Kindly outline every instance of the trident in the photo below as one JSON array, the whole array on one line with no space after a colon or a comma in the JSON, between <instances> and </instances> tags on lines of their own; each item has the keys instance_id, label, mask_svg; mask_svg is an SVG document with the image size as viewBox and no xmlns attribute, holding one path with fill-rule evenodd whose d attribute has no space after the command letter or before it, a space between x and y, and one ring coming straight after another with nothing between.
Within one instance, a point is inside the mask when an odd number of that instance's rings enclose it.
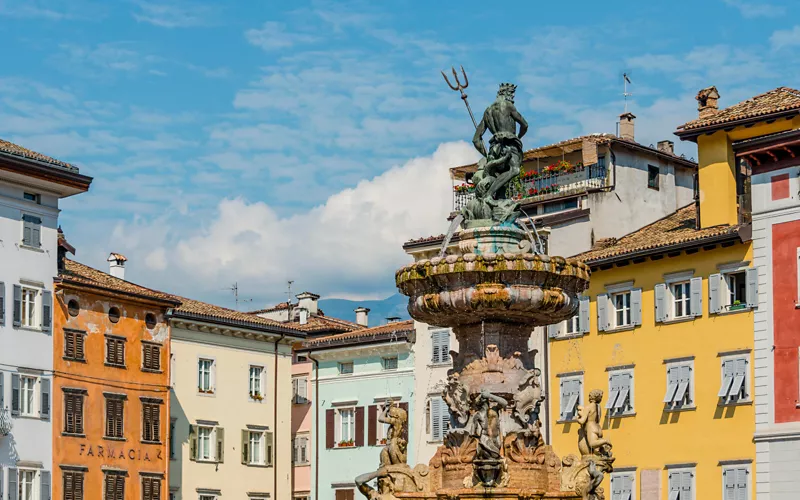
<instances>
[{"instance_id":1,"label":"trident","mask_svg":"<svg viewBox=\"0 0 800 500\"><path fill-rule=\"evenodd\" d=\"M468 78L462 64L462 66L460 66L464 81L463 85L459 80L457 72L454 67L451 67L456 86L452 85L444 71L441 71L443 77L450 88L454 91L459 91L462 99L464 102L474 126L477 130L478 126L472 111L467 99L468 97L464 91L468 86ZM481 144L484 156L487 156L486 149L481 139Z\"/></svg>"}]
</instances>

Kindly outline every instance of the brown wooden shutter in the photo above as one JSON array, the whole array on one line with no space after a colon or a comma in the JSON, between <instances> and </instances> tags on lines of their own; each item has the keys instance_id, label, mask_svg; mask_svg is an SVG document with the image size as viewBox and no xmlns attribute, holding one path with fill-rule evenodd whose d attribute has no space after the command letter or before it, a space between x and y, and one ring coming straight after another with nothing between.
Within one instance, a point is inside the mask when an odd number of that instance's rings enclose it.
<instances>
[{"instance_id":1,"label":"brown wooden shutter","mask_svg":"<svg viewBox=\"0 0 800 500\"><path fill-rule=\"evenodd\" d=\"M151 369L152 363L151 365L150 346L146 344L143 344L143 350L142 348L143 356L143 367L147 369Z\"/></svg>"},{"instance_id":2,"label":"brown wooden shutter","mask_svg":"<svg viewBox=\"0 0 800 500\"><path fill-rule=\"evenodd\" d=\"M377 405L370 405L368 408L368 420L367 443L369 446L373 446L377 444Z\"/></svg>"},{"instance_id":3,"label":"brown wooden shutter","mask_svg":"<svg viewBox=\"0 0 800 500\"><path fill-rule=\"evenodd\" d=\"M107 349L106 358L106 362L112 364L116 358L114 351L115 350L114 346L115 344L111 338L106 338L106 351ZM113 497L113 492L112 495Z\"/></svg>"},{"instance_id":4,"label":"brown wooden shutter","mask_svg":"<svg viewBox=\"0 0 800 500\"><path fill-rule=\"evenodd\" d=\"M73 396L69 394L64 394L65 404L65 424L64 431L68 433L73 433L75 425L74 402Z\"/></svg>"},{"instance_id":5,"label":"brown wooden shutter","mask_svg":"<svg viewBox=\"0 0 800 500\"><path fill-rule=\"evenodd\" d=\"M334 430L335 424L335 412L332 408L326 411L326 448L329 449L334 448L335 444L335 434Z\"/></svg>"},{"instance_id":6,"label":"brown wooden shutter","mask_svg":"<svg viewBox=\"0 0 800 500\"><path fill-rule=\"evenodd\" d=\"M124 496L125 477L119 474L116 478L116 486L115 493L116 491L115 500L125 500Z\"/></svg>"},{"instance_id":7,"label":"brown wooden shutter","mask_svg":"<svg viewBox=\"0 0 800 500\"><path fill-rule=\"evenodd\" d=\"M161 498L161 479L156 478L152 478L152 499L155 500L160 500Z\"/></svg>"},{"instance_id":8,"label":"brown wooden shutter","mask_svg":"<svg viewBox=\"0 0 800 500\"><path fill-rule=\"evenodd\" d=\"M355 446L359 447L364 445L364 407L360 406L355 408L355 418L356 422L355 431Z\"/></svg>"},{"instance_id":9,"label":"brown wooden shutter","mask_svg":"<svg viewBox=\"0 0 800 500\"><path fill-rule=\"evenodd\" d=\"M121 438L123 437L124 417L124 401L119 399L116 403L115 412L115 428L116 436Z\"/></svg>"},{"instance_id":10,"label":"brown wooden shutter","mask_svg":"<svg viewBox=\"0 0 800 500\"><path fill-rule=\"evenodd\" d=\"M75 490L74 485L74 478L75 474L71 472L63 472L63 478L64 500L75 500L74 494Z\"/></svg>"},{"instance_id":11,"label":"brown wooden shutter","mask_svg":"<svg viewBox=\"0 0 800 500\"><path fill-rule=\"evenodd\" d=\"M68 358L76 358L76 344L75 346L76 334L73 332L65 331L64 334L65 349L64 356Z\"/></svg>"},{"instance_id":12,"label":"brown wooden shutter","mask_svg":"<svg viewBox=\"0 0 800 500\"><path fill-rule=\"evenodd\" d=\"M83 500L84 494L83 482L84 482L84 473L74 473L74 494L75 500Z\"/></svg>"},{"instance_id":13,"label":"brown wooden shutter","mask_svg":"<svg viewBox=\"0 0 800 500\"><path fill-rule=\"evenodd\" d=\"M347 490L336 490L335 495L335 500L347 500Z\"/></svg>"},{"instance_id":14,"label":"brown wooden shutter","mask_svg":"<svg viewBox=\"0 0 800 500\"><path fill-rule=\"evenodd\" d=\"M111 437L115 436L114 431L115 426L114 423L114 418L115 414L114 407L114 400L106 397L105 404L105 420L106 424L105 435Z\"/></svg>"},{"instance_id":15,"label":"brown wooden shutter","mask_svg":"<svg viewBox=\"0 0 800 500\"><path fill-rule=\"evenodd\" d=\"M345 496L346 500L355 500L355 494L354 490L350 489L351 490L344 490L346 491Z\"/></svg>"},{"instance_id":16,"label":"brown wooden shutter","mask_svg":"<svg viewBox=\"0 0 800 500\"><path fill-rule=\"evenodd\" d=\"M408 421L410 421L410 415L408 414L409 408L409 404L406 402L400 402L399 405L400 408L406 411L406 413ZM403 430L403 433L402 438L406 440L407 442L408 438L408 425L406 425Z\"/></svg>"},{"instance_id":17,"label":"brown wooden shutter","mask_svg":"<svg viewBox=\"0 0 800 500\"><path fill-rule=\"evenodd\" d=\"M75 358L81 360L85 360L84 344L85 340L85 336L82 334L75 334Z\"/></svg>"},{"instance_id":18,"label":"brown wooden shutter","mask_svg":"<svg viewBox=\"0 0 800 500\"><path fill-rule=\"evenodd\" d=\"M151 478L147 477L142 477L142 492L143 500L152 500L152 489Z\"/></svg>"},{"instance_id":19,"label":"brown wooden shutter","mask_svg":"<svg viewBox=\"0 0 800 500\"><path fill-rule=\"evenodd\" d=\"M161 348L158 346L152 346L151 360L153 364L153 370L161 370L160 358L161 360Z\"/></svg>"},{"instance_id":20,"label":"brown wooden shutter","mask_svg":"<svg viewBox=\"0 0 800 500\"><path fill-rule=\"evenodd\" d=\"M117 355L117 362L120 366L125 364L125 345L123 341L118 339L117 343L118 343L116 351Z\"/></svg>"},{"instance_id":21,"label":"brown wooden shutter","mask_svg":"<svg viewBox=\"0 0 800 500\"><path fill-rule=\"evenodd\" d=\"M74 432L82 434L83 432L83 396L75 395L74 409L75 419L75 430Z\"/></svg>"}]
</instances>

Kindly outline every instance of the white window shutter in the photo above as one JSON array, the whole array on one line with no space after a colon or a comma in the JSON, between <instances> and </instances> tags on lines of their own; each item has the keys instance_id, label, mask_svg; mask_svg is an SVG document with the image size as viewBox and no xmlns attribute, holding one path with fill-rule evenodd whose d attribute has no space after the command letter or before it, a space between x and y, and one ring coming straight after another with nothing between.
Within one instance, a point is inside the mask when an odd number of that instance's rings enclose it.
<instances>
[{"instance_id":1,"label":"white window shutter","mask_svg":"<svg viewBox=\"0 0 800 500\"><path fill-rule=\"evenodd\" d=\"M743 468L735 469L736 477L736 500L747 500L748 496L747 494L748 492L747 469Z\"/></svg>"},{"instance_id":2,"label":"white window shutter","mask_svg":"<svg viewBox=\"0 0 800 500\"><path fill-rule=\"evenodd\" d=\"M724 479L725 488L724 492L724 496L723 500L736 500L736 469L727 469L724 473L725 478Z\"/></svg>"},{"instance_id":3,"label":"white window shutter","mask_svg":"<svg viewBox=\"0 0 800 500\"><path fill-rule=\"evenodd\" d=\"M2 282L0 282L0 326L5 325L5 311L6 307L5 296L5 284Z\"/></svg>"},{"instance_id":4,"label":"white window shutter","mask_svg":"<svg viewBox=\"0 0 800 500\"><path fill-rule=\"evenodd\" d=\"M631 500L632 496L633 481L633 477L629 475L625 475L627 476L622 476L622 500Z\"/></svg>"},{"instance_id":5,"label":"white window shutter","mask_svg":"<svg viewBox=\"0 0 800 500\"><path fill-rule=\"evenodd\" d=\"M441 410L440 403L441 399L437 397L434 397L429 400L431 419L431 437L433 441L438 441L442 439L441 418Z\"/></svg>"},{"instance_id":6,"label":"white window shutter","mask_svg":"<svg viewBox=\"0 0 800 500\"><path fill-rule=\"evenodd\" d=\"M548 338L556 338L559 334L561 327L563 323L558 323L549 325L547 326Z\"/></svg>"},{"instance_id":7,"label":"white window shutter","mask_svg":"<svg viewBox=\"0 0 800 500\"><path fill-rule=\"evenodd\" d=\"M637 326L642 324L642 288L639 288L631 290L631 314L632 324Z\"/></svg>"},{"instance_id":8,"label":"white window shutter","mask_svg":"<svg viewBox=\"0 0 800 500\"><path fill-rule=\"evenodd\" d=\"M666 284L660 283L655 285L654 289L656 322L664 322L667 318L666 314L667 310L666 305Z\"/></svg>"},{"instance_id":9,"label":"white window shutter","mask_svg":"<svg viewBox=\"0 0 800 500\"><path fill-rule=\"evenodd\" d=\"M589 297L580 297L579 314L579 329L581 333L589 333L590 329L590 318L589 314L590 306L590 301Z\"/></svg>"},{"instance_id":10,"label":"white window shutter","mask_svg":"<svg viewBox=\"0 0 800 500\"><path fill-rule=\"evenodd\" d=\"M623 478L620 476L615 476L611 478L611 487L612 491L611 500L623 500L622 491L622 486Z\"/></svg>"},{"instance_id":11,"label":"white window shutter","mask_svg":"<svg viewBox=\"0 0 800 500\"><path fill-rule=\"evenodd\" d=\"M708 277L709 289L709 314L716 314L721 312L721 286L722 274L713 274Z\"/></svg>"},{"instance_id":12,"label":"white window shutter","mask_svg":"<svg viewBox=\"0 0 800 500\"><path fill-rule=\"evenodd\" d=\"M745 270L746 280L746 298L747 306L751 308L757 308L758 304L758 268L749 268Z\"/></svg>"},{"instance_id":13,"label":"white window shutter","mask_svg":"<svg viewBox=\"0 0 800 500\"><path fill-rule=\"evenodd\" d=\"M598 326L598 331L606 331L609 325L608 320L608 294L597 294L597 304Z\"/></svg>"},{"instance_id":14,"label":"white window shutter","mask_svg":"<svg viewBox=\"0 0 800 500\"><path fill-rule=\"evenodd\" d=\"M46 291L42 291L41 298L42 302L41 307L41 326L44 331L50 331L52 324L52 292L44 290Z\"/></svg>"},{"instance_id":15,"label":"white window shutter","mask_svg":"<svg viewBox=\"0 0 800 500\"><path fill-rule=\"evenodd\" d=\"M695 277L690 280L690 307L692 316L699 317L697 316L702 316L702 277Z\"/></svg>"},{"instance_id":16,"label":"white window shutter","mask_svg":"<svg viewBox=\"0 0 800 500\"><path fill-rule=\"evenodd\" d=\"M17 327L21 326L22 318L22 289L20 285L13 285L13 326Z\"/></svg>"},{"instance_id":17,"label":"white window shutter","mask_svg":"<svg viewBox=\"0 0 800 500\"><path fill-rule=\"evenodd\" d=\"M729 396L730 389L733 382L735 360L728 360L723 362L722 371L722 377L723 375L721 386L717 397L726 398Z\"/></svg>"},{"instance_id":18,"label":"white window shutter","mask_svg":"<svg viewBox=\"0 0 800 500\"><path fill-rule=\"evenodd\" d=\"M40 500L51 500L51 475L50 471L40 471Z\"/></svg>"},{"instance_id":19,"label":"white window shutter","mask_svg":"<svg viewBox=\"0 0 800 500\"><path fill-rule=\"evenodd\" d=\"M694 500L693 495L693 480L692 482L693 472L683 472L681 475L681 491L680 500Z\"/></svg>"}]
</instances>

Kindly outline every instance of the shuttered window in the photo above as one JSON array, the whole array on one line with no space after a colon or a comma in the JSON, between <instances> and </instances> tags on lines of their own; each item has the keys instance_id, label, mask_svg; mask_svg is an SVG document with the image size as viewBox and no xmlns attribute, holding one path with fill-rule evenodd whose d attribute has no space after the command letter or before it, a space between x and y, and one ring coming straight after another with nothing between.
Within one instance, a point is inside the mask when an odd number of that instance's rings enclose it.
<instances>
[{"instance_id":1,"label":"shuttered window","mask_svg":"<svg viewBox=\"0 0 800 500\"><path fill-rule=\"evenodd\" d=\"M634 476L631 474L621 474L617 475L612 475L611 482L611 487L612 491L611 500L632 500L633 482Z\"/></svg>"},{"instance_id":2,"label":"shuttered window","mask_svg":"<svg viewBox=\"0 0 800 500\"><path fill-rule=\"evenodd\" d=\"M6 307L5 300L5 284L2 282L0 282L0 326L5 325L5 311Z\"/></svg>"},{"instance_id":3,"label":"shuttered window","mask_svg":"<svg viewBox=\"0 0 800 500\"><path fill-rule=\"evenodd\" d=\"M148 402L142 402L143 422L143 429L142 440L148 442L160 442L160 404Z\"/></svg>"},{"instance_id":4,"label":"shuttered window","mask_svg":"<svg viewBox=\"0 0 800 500\"><path fill-rule=\"evenodd\" d=\"M84 473L75 471L65 471L62 473L63 479L63 484L64 500L83 500L84 488L83 489L84 481Z\"/></svg>"},{"instance_id":5,"label":"shuttered window","mask_svg":"<svg viewBox=\"0 0 800 500\"><path fill-rule=\"evenodd\" d=\"M36 216L26 214L22 216L23 228L22 244L26 246L35 247L41 247L41 235L42 219Z\"/></svg>"},{"instance_id":6,"label":"shuttered window","mask_svg":"<svg viewBox=\"0 0 800 500\"><path fill-rule=\"evenodd\" d=\"M106 335L106 364L121 367L125 367L125 339L123 338Z\"/></svg>"},{"instance_id":7,"label":"shuttered window","mask_svg":"<svg viewBox=\"0 0 800 500\"><path fill-rule=\"evenodd\" d=\"M142 500L161 500L161 478L148 476L142 476Z\"/></svg>"},{"instance_id":8,"label":"shuttered window","mask_svg":"<svg viewBox=\"0 0 800 500\"><path fill-rule=\"evenodd\" d=\"M575 420L577 414L577 407L581 404L582 380L578 378L562 378L560 385L560 420L565 421Z\"/></svg>"},{"instance_id":9,"label":"shuttered window","mask_svg":"<svg viewBox=\"0 0 800 500\"><path fill-rule=\"evenodd\" d=\"M633 411L632 389L633 383L633 371L620 371L616 370L609 373L609 396L606 405L606 409L610 410L610 414L622 414Z\"/></svg>"},{"instance_id":10,"label":"shuttered window","mask_svg":"<svg viewBox=\"0 0 800 500\"><path fill-rule=\"evenodd\" d=\"M85 361L85 351L84 347L85 337L85 333L77 330L70 330L64 329L64 358L70 360Z\"/></svg>"},{"instance_id":11,"label":"shuttered window","mask_svg":"<svg viewBox=\"0 0 800 500\"><path fill-rule=\"evenodd\" d=\"M675 471L669 473L669 493L668 500L694 500L694 473L691 471Z\"/></svg>"},{"instance_id":12,"label":"shuttered window","mask_svg":"<svg viewBox=\"0 0 800 500\"><path fill-rule=\"evenodd\" d=\"M450 331L445 329L441 330L435 330L431 332L432 344L432 356L431 361L433 364L442 363L450 363Z\"/></svg>"},{"instance_id":13,"label":"shuttered window","mask_svg":"<svg viewBox=\"0 0 800 500\"><path fill-rule=\"evenodd\" d=\"M84 434L83 413L83 401L84 397L82 394L70 393L64 392L64 409L65 415L64 419L65 425L64 432L71 434Z\"/></svg>"},{"instance_id":14,"label":"shuttered window","mask_svg":"<svg viewBox=\"0 0 800 500\"><path fill-rule=\"evenodd\" d=\"M106 395L106 406L105 417L106 419L105 436L113 438L123 438L124 414L124 399L115 395L110 396Z\"/></svg>"},{"instance_id":15,"label":"shuttered window","mask_svg":"<svg viewBox=\"0 0 800 500\"><path fill-rule=\"evenodd\" d=\"M430 437L432 441L439 441L443 440L444 436L447 432L449 428L449 411L442 397L438 396L430 397L429 404L430 432Z\"/></svg>"},{"instance_id":16,"label":"shuttered window","mask_svg":"<svg viewBox=\"0 0 800 500\"><path fill-rule=\"evenodd\" d=\"M664 403L673 408L691 407L694 403L693 398L694 393L692 379L693 370L690 364L671 363L667 369L667 391L665 395Z\"/></svg>"},{"instance_id":17,"label":"shuttered window","mask_svg":"<svg viewBox=\"0 0 800 500\"><path fill-rule=\"evenodd\" d=\"M724 479L724 491L723 500L748 500L748 469L743 467L741 468L733 468L725 469L723 473Z\"/></svg>"},{"instance_id":18,"label":"shuttered window","mask_svg":"<svg viewBox=\"0 0 800 500\"><path fill-rule=\"evenodd\" d=\"M748 392L748 360L745 356L738 358L732 358L723 360L722 365L722 382L718 396L722 398L721 403L726 404L747 401L749 397Z\"/></svg>"},{"instance_id":19,"label":"shuttered window","mask_svg":"<svg viewBox=\"0 0 800 500\"><path fill-rule=\"evenodd\" d=\"M106 471L104 474L104 483L103 500L125 500L125 477L124 473Z\"/></svg>"},{"instance_id":20,"label":"shuttered window","mask_svg":"<svg viewBox=\"0 0 800 500\"><path fill-rule=\"evenodd\" d=\"M157 371L161 371L161 346L157 344L143 343L142 345L143 353L143 357L142 355L143 362L142 366L144 370Z\"/></svg>"}]
</instances>

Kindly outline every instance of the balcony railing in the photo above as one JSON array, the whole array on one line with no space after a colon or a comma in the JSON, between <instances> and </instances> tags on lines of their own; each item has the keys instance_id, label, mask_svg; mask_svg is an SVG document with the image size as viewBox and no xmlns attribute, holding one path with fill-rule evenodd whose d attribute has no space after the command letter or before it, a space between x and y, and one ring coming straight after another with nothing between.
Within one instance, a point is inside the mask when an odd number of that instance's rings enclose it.
<instances>
[{"instance_id":1,"label":"balcony railing","mask_svg":"<svg viewBox=\"0 0 800 500\"><path fill-rule=\"evenodd\" d=\"M571 195L579 194L608 186L607 169L605 165L594 164L580 167L564 172L539 174L534 177L520 178L519 183L510 183L506 193L508 197L519 200L523 203L528 203L560 198ZM455 187L454 198L454 210L459 212L474 196L474 187L465 185Z\"/></svg>"}]
</instances>

